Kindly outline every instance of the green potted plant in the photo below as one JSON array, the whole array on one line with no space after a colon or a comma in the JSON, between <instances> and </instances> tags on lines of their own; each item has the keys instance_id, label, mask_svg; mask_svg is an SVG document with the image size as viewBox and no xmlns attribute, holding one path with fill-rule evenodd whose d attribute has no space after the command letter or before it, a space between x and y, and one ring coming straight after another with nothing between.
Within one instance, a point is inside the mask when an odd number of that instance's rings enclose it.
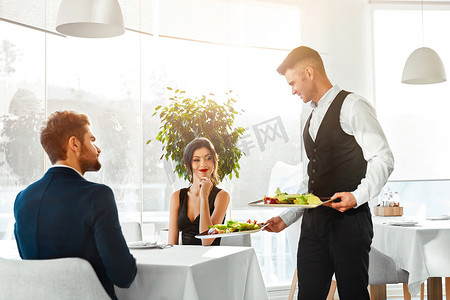
<instances>
[{"instance_id":1,"label":"green potted plant","mask_svg":"<svg viewBox=\"0 0 450 300\"><path fill-rule=\"evenodd\" d=\"M195 98L185 97L185 92L178 89L174 89L166 87L173 92L173 96L169 98L170 102L167 106L156 106L153 116L159 114L161 124L156 139L162 143L162 149L165 153L160 158L171 159L175 164L175 173L177 173L179 178L188 179L188 175L183 162L183 152L188 143L198 137L205 137L209 139L214 146L219 157L219 167L218 174L221 182L227 176L231 179L234 174L239 179L239 160L242 156L242 152L237 146L237 142L244 132L244 128L240 127L233 127L235 116L241 113L233 108L236 101L231 95L232 91L226 93L228 99L221 105L214 100L215 95L210 93L208 97L203 95L199 98ZM148 139L147 144L152 141Z\"/></svg>"}]
</instances>

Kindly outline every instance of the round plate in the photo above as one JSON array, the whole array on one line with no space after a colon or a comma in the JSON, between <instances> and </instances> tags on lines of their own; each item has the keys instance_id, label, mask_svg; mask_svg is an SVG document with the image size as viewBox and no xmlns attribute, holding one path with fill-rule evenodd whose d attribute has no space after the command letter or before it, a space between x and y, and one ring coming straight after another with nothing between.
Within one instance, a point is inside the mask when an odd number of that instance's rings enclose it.
<instances>
[{"instance_id":1,"label":"round plate","mask_svg":"<svg viewBox=\"0 0 450 300\"><path fill-rule=\"evenodd\" d=\"M418 222L416 221L392 221L387 223L388 225L401 226L405 227L414 226L418 224Z\"/></svg>"},{"instance_id":2,"label":"round plate","mask_svg":"<svg viewBox=\"0 0 450 300\"><path fill-rule=\"evenodd\" d=\"M127 243L128 248L133 249L142 249L155 248L158 246L157 243L158 242L139 241L135 242L131 242Z\"/></svg>"},{"instance_id":3,"label":"round plate","mask_svg":"<svg viewBox=\"0 0 450 300\"><path fill-rule=\"evenodd\" d=\"M258 228L260 229L251 230L239 231L230 233L212 234L208 234L208 231L206 231L202 233L195 236L196 238L203 239L213 238L220 237L227 237L241 235L250 234L255 233L261 231L262 228Z\"/></svg>"}]
</instances>

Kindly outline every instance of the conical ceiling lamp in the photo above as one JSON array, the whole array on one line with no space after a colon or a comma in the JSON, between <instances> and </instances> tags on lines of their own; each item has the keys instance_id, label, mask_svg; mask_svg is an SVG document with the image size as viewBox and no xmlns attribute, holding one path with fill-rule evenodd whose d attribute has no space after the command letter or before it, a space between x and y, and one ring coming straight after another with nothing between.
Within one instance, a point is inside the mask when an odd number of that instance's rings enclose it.
<instances>
[{"instance_id":1,"label":"conical ceiling lamp","mask_svg":"<svg viewBox=\"0 0 450 300\"><path fill-rule=\"evenodd\" d=\"M122 34L125 32L122 12L118 0L62 0L61 5L58 12L56 30L61 33L70 36L90 38L104 38L117 36Z\"/></svg>"},{"instance_id":2,"label":"conical ceiling lamp","mask_svg":"<svg viewBox=\"0 0 450 300\"><path fill-rule=\"evenodd\" d=\"M438 54L433 49L425 47L421 47L413 51L408 58L405 64L402 77L402 83L409 84L430 84L444 82L446 81L446 74L444 66ZM423 13L423 0L422 1L422 44L424 40Z\"/></svg>"}]
</instances>

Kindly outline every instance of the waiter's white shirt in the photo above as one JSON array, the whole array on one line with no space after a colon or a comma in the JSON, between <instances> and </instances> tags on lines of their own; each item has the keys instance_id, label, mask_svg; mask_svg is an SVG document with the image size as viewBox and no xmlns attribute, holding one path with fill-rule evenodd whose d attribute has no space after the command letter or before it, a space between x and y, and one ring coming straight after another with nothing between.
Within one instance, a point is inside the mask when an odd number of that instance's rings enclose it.
<instances>
[{"instance_id":1,"label":"waiter's white shirt","mask_svg":"<svg viewBox=\"0 0 450 300\"><path fill-rule=\"evenodd\" d=\"M342 105L340 113L340 124L343 131L348 134L353 136L358 144L362 149L364 159L368 162L367 167L366 176L362 180L355 191L337 191L340 192L352 192L357 202L356 208L374 198L378 195L394 168L394 158L384 133L377 119L375 110L367 100L357 94L351 93L345 99ZM313 108L309 131L311 138L315 141L319 128L324 117L333 100L341 90L336 84L320 99L317 105L312 100L310 103ZM282 212L280 216L287 226L298 220L303 214L304 209L300 208L292 208ZM303 186L308 186L307 164L304 164L304 170Z\"/></svg>"}]
</instances>

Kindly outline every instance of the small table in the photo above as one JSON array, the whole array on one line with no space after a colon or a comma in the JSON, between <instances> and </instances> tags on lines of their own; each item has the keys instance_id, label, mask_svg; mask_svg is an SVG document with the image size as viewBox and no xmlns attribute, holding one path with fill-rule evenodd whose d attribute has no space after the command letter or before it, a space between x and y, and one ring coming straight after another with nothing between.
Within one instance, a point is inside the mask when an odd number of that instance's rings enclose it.
<instances>
[{"instance_id":1,"label":"small table","mask_svg":"<svg viewBox=\"0 0 450 300\"><path fill-rule=\"evenodd\" d=\"M400 268L409 272L408 289L412 295L416 295L420 292L420 284L427 280L428 299L442 299L442 277L450 277L450 220L434 221L420 221L418 225L409 227L388 225L388 221L398 221L403 218L397 217L373 217L374 231L373 246L385 254L389 256L398 264Z\"/></svg>"},{"instance_id":2,"label":"small table","mask_svg":"<svg viewBox=\"0 0 450 300\"><path fill-rule=\"evenodd\" d=\"M254 249L250 247L218 246L205 247L201 246L175 246L171 248L159 249L130 249L137 262L138 271L135 279L129 289L116 288L117 297L122 300L131 299L174 299L178 300L215 299L219 300L240 299L257 299L268 300L268 297L256 255ZM15 240L0 240L0 257L10 259L20 259Z\"/></svg>"},{"instance_id":3,"label":"small table","mask_svg":"<svg viewBox=\"0 0 450 300\"><path fill-rule=\"evenodd\" d=\"M138 274L129 289L116 289L118 299L184 299L188 300L203 299L268 299L264 283L254 249L249 247L234 247L220 246L214 247L192 246L175 246L171 248L159 249L144 249L140 250L132 249L131 252L137 261Z\"/></svg>"}]
</instances>

